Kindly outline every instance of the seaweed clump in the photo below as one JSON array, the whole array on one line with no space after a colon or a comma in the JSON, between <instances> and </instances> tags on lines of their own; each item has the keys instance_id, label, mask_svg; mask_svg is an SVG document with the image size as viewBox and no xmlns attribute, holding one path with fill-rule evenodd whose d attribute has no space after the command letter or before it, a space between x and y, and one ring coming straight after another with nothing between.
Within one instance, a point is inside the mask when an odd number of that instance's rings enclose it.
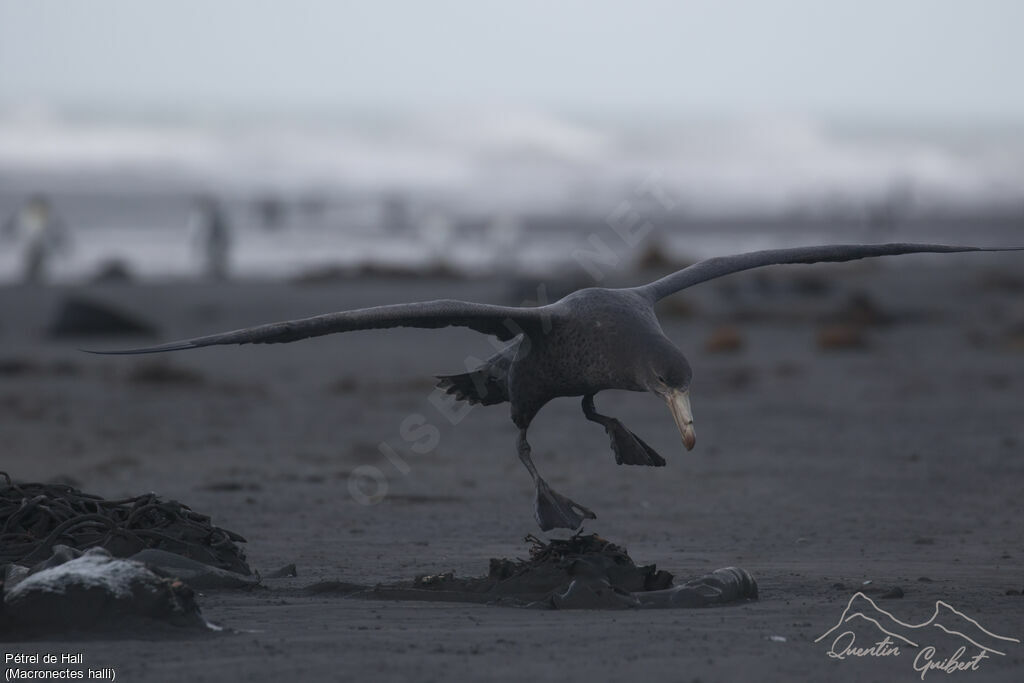
<instances>
[{"instance_id":1,"label":"seaweed clump","mask_svg":"<svg viewBox=\"0 0 1024 683\"><path fill-rule=\"evenodd\" d=\"M612 543L595 534L584 535L580 533L566 539L553 539L546 542L531 534L524 539L531 544L528 560L490 559L489 579L504 583L511 582L521 585L539 584L546 585L548 592L576 578L607 580L612 588L630 593L644 591L662 590L672 586L674 575L658 568L654 564L637 566L624 547Z\"/></svg>"},{"instance_id":2,"label":"seaweed clump","mask_svg":"<svg viewBox=\"0 0 1024 683\"><path fill-rule=\"evenodd\" d=\"M80 550L102 547L115 557L129 557L145 549L155 549L170 552L210 566L248 576L252 574L243 550L236 544L246 542L242 536L211 524L210 518L175 500L164 500L153 493L117 500L108 500L62 484L15 483L6 472L0 472L0 565L8 563L30 566L48 558L57 544Z\"/></svg>"}]
</instances>

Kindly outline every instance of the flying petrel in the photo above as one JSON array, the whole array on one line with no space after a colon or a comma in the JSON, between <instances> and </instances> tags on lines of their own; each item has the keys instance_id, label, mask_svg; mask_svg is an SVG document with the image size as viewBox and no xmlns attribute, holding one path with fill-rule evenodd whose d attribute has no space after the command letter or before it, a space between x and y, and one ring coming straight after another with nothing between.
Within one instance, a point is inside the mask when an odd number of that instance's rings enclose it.
<instances>
[{"instance_id":1,"label":"flying petrel","mask_svg":"<svg viewBox=\"0 0 1024 683\"><path fill-rule=\"evenodd\" d=\"M539 474L532 460L526 432L538 411L555 397L582 396L583 415L606 428L618 464L664 466L667 461L617 419L596 412L593 400L596 393L608 389L652 392L667 402L687 450L694 448L695 436L689 393L692 371L684 355L663 332L653 310L657 301L691 286L729 274L766 265L847 261L870 257L924 252L1011 251L1024 247L998 248L896 243L871 245L831 245L769 250L706 259L646 285L622 289L594 288L580 289L551 304L537 307L510 307L446 300L379 306L269 324L154 346L101 353L134 354L182 350L214 345L280 343L334 333L396 327L437 328L460 325L511 343L470 373L441 376L439 386L460 400L487 405L510 402L512 420L518 428L518 454L536 485L535 517L542 530L579 528L584 518L596 518L592 511L553 490Z\"/></svg>"}]
</instances>

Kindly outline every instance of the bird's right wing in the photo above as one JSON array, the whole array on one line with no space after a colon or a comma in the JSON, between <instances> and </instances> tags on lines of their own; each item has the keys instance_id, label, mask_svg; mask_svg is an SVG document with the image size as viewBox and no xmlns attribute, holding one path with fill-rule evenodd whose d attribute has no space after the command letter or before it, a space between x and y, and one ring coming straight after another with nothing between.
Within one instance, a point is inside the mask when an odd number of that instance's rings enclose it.
<instances>
[{"instance_id":1,"label":"bird's right wing","mask_svg":"<svg viewBox=\"0 0 1024 683\"><path fill-rule=\"evenodd\" d=\"M654 302L696 284L744 270L775 264L806 264L822 262L840 262L880 256L927 252L942 253L981 251L1015 251L1024 249L1024 247L991 248L929 244L892 243L888 244L839 244L766 250L706 259L646 285L634 288L634 290Z\"/></svg>"},{"instance_id":2,"label":"bird's right wing","mask_svg":"<svg viewBox=\"0 0 1024 683\"><path fill-rule=\"evenodd\" d=\"M214 345L286 343L307 338L350 331L399 327L438 328L453 326L464 327L505 340L510 340L521 334L532 334L546 331L550 326L552 313L550 307L509 307L450 300L437 300L425 302L390 305L332 313L302 319L268 324L146 347L120 350L89 352L104 354L143 354L197 348Z\"/></svg>"}]
</instances>

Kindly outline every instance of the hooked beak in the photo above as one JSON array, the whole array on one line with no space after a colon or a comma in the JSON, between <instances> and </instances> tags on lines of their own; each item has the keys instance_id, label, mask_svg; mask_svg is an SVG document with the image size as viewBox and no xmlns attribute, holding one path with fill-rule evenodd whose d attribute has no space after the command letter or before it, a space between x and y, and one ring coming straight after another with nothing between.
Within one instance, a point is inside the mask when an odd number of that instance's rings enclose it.
<instances>
[{"instance_id":1,"label":"hooked beak","mask_svg":"<svg viewBox=\"0 0 1024 683\"><path fill-rule=\"evenodd\" d=\"M687 450L693 450L695 443L695 434L688 390L681 391L673 390L663 396L671 411L682 438L684 444Z\"/></svg>"}]
</instances>

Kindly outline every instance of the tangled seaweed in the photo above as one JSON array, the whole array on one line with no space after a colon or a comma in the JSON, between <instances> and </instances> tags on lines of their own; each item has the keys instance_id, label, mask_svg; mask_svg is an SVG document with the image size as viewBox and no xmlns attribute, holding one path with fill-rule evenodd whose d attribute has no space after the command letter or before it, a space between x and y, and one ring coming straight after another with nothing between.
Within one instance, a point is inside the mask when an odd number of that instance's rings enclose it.
<instances>
[{"instance_id":1,"label":"tangled seaweed","mask_svg":"<svg viewBox=\"0 0 1024 683\"><path fill-rule=\"evenodd\" d=\"M487 577L456 578L453 572L417 577L410 588L419 591L433 591L481 596L486 601L507 598L528 602L543 600L555 590L564 590L574 579L605 581L613 589L627 593L663 590L672 586L673 576L653 565L637 566L625 549L606 540L595 534L584 535L582 531L566 539L553 539L546 542L532 535L523 539L530 544L529 559L491 559Z\"/></svg>"},{"instance_id":2,"label":"tangled seaweed","mask_svg":"<svg viewBox=\"0 0 1024 683\"><path fill-rule=\"evenodd\" d=\"M545 541L532 535L524 539L530 546L528 559L491 559L488 576L457 578L454 571L416 577L413 581L368 586L338 581L320 582L307 587L306 591L313 594L334 593L373 599L464 602L546 609L587 609L692 608L734 604L758 599L757 581L742 568L724 567L676 585L670 573L651 565L637 566L624 548L593 534L585 535L581 531L570 538Z\"/></svg>"},{"instance_id":3,"label":"tangled seaweed","mask_svg":"<svg viewBox=\"0 0 1024 683\"><path fill-rule=\"evenodd\" d=\"M616 587L626 591L651 591L664 589L672 585L673 577L669 572L657 569L655 565L637 566L624 548L608 541L595 534L584 535L582 530L568 538L545 541L530 534L524 540L530 544L529 560L492 559L489 574L491 579L504 580L548 569L569 576L580 576L603 577Z\"/></svg>"},{"instance_id":4,"label":"tangled seaweed","mask_svg":"<svg viewBox=\"0 0 1024 683\"><path fill-rule=\"evenodd\" d=\"M30 566L49 557L54 545L61 544L81 550L96 547L104 548L116 557L128 557L147 548L154 548L174 553L208 565L245 575L252 575L243 551L236 543L246 541L241 535L212 525L208 516L198 514L179 502L163 500L153 493L117 500L106 500L99 496L85 493L67 485L31 483L15 484L6 472L0 472L0 564L11 562Z\"/></svg>"}]
</instances>

